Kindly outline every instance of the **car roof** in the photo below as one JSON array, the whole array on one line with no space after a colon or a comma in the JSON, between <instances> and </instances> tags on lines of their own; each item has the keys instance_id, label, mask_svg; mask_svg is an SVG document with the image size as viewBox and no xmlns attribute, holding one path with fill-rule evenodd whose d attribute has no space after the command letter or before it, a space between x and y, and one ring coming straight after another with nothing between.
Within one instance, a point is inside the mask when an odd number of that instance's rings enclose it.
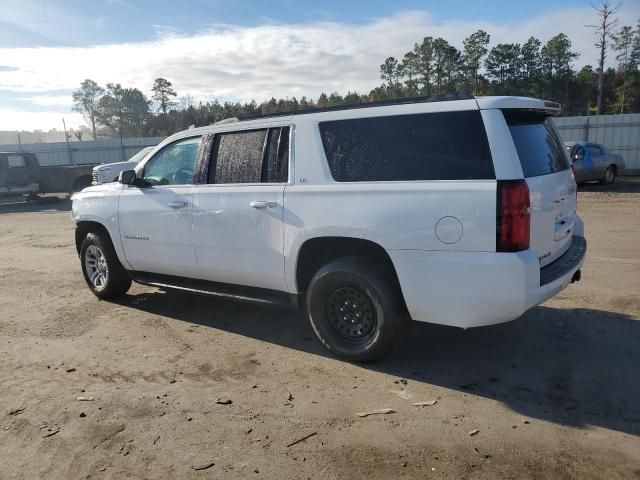
<instances>
[{"instance_id":1,"label":"car roof","mask_svg":"<svg viewBox=\"0 0 640 480\"><path fill-rule=\"evenodd\" d=\"M285 125L291 122L294 117L316 117L320 120L330 119L334 117L333 112L355 111L353 117L367 117L366 111L371 110L371 116L376 116L393 114L410 113L420 104L441 102L442 111L447 111L447 103L451 105L451 111L468 110L471 103L477 109L519 109L544 111L551 115L557 115L561 111L558 103L527 97L501 96L475 97L465 93L403 98L321 108L315 108L243 117L238 119L215 123L211 125L184 130L176 133L163 141L160 147L179 139L208 134L220 131L229 131Z\"/></svg>"}]
</instances>

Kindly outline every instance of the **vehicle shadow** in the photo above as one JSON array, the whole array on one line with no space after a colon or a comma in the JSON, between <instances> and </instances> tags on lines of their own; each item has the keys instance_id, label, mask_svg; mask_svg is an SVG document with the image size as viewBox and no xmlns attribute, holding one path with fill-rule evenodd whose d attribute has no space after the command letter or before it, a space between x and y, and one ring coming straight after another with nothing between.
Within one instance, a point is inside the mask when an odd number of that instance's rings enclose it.
<instances>
[{"instance_id":1,"label":"vehicle shadow","mask_svg":"<svg viewBox=\"0 0 640 480\"><path fill-rule=\"evenodd\" d=\"M498 325L467 330L410 321L400 340L392 352L382 360L362 367L418 382L422 382L497 400L522 415L565 425L578 426L595 425L640 436L640 321L624 314L590 309L574 308L562 309L542 306L533 309L516 321ZM119 304L151 313L223 330L244 336L317 355L331 356L317 340L304 314L299 310L243 304L206 297L200 297L170 291L128 295Z\"/></svg>"},{"instance_id":2,"label":"vehicle shadow","mask_svg":"<svg viewBox=\"0 0 640 480\"><path fill-rule=\"evenodd\" d=\"M578 192L592 192L615 193L640 193L640 177L636 176L635 177L625 176L617 177L614 183L609 185L602 185L597 182L590 182L581 184L578 188Z\"/></svg>"},{"instance_id":3,"label":"vehicle shadow","mask_svg":"<svg viewBox=\"0 0 640 480\"><path fill-rule=\"evenodd\" d=\"M51 211L71 211L71 200L66 196L62 197L56 196L47 196L35 201L26 201L22 200L12 201L5 201L0 198L0 214L11 213L25 213Z\"/></svg>"}]
</instances>

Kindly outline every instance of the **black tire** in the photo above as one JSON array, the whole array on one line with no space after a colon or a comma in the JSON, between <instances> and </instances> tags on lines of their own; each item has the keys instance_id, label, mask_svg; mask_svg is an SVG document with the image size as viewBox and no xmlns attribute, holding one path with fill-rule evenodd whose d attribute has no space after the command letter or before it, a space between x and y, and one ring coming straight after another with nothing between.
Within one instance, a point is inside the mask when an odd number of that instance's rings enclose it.
<instances>
[{"instance_id":1,"label":"black tire","mask_svg":"<svg viewBox=\"0 0 640 480\"><path fill-rule=\"evenodd\" d=\"M613 166L609 166L606 171L604 176L601 180L600 178L600 183L604 185L608 185L613 183L615 179L616 173L616 168Z\"/></svg>"},{"instance_id":2,"label":"black tire","mask_svg":"<svg viewBox=\"0 0 640 480\"><path fill-rule=\"evenodd\" d=\"M369 362L383 357L392 347L407 316L399 289L387 269L368 264L366 260L353 257L345 257L331 262L321 268L313 277L307 290L306 303L311 324L320 341L336 356L349 361L360 362Z\"/></svg>"},{"instance_id":3,"label":"black tire","mask_svg":"<svg viewBox=\"0 0 640 480\"><path fill-rule=\"evenodd\" d=\"M90 289L98 298L106 300L116 298L125 294L129 289L132 283L130 277L119 261L116 254L110 239L103 233L88 233L82 242L80 252L80 260L82 272L85 280ZM89 276L92 270L88 263L92 257L96 259L96 265L100 262L101 268L95 267L95 270L101 270L104 281L103 285L93 280ZM104 264L96 258L96 250L100 252L104 260Z\"/></svg>"}]
</instances>

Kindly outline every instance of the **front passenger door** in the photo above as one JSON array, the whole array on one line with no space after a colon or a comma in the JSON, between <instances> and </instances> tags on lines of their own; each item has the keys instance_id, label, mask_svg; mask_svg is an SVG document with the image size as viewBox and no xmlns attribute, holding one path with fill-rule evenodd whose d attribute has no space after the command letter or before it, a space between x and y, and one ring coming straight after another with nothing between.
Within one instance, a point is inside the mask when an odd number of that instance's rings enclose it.
<instances>
[{"instance_id":1,"label":"front passenger door","mask_svg":"<svg viewBox=\"0 0 640 480\"><path fill-rule=\"evenodd\" d=\"M119 201L119 221L121 241L127 262L137 271L196 278L201 277L197 267L192 237L192 220L193 198L195 189L194 178L194 171L200 145L200 136L179 140L166 146L149 159L140 175L139 186L126 186L121 193Z\"/></svg>"}]
</instances>

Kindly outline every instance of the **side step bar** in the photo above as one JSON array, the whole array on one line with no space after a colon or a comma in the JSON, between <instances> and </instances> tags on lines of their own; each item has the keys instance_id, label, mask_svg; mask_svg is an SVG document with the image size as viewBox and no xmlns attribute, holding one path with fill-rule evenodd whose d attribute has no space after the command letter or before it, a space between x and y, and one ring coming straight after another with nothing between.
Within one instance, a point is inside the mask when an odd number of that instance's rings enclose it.
<instances>
[{"instance_id":1,"label":"side step bar","mask_svg":"<svg viewBox=\"0 0 640 480\"><path fill-rule=\"evenodd\" d=\"M188 278L144 272L129 272L132 280L138 283L163 289L179 290L191 293L225 298L245 302L282 306L299 307L299 300L298 295L273 290L214 282L205 280Z\"/></svg>"}]
</instances>

